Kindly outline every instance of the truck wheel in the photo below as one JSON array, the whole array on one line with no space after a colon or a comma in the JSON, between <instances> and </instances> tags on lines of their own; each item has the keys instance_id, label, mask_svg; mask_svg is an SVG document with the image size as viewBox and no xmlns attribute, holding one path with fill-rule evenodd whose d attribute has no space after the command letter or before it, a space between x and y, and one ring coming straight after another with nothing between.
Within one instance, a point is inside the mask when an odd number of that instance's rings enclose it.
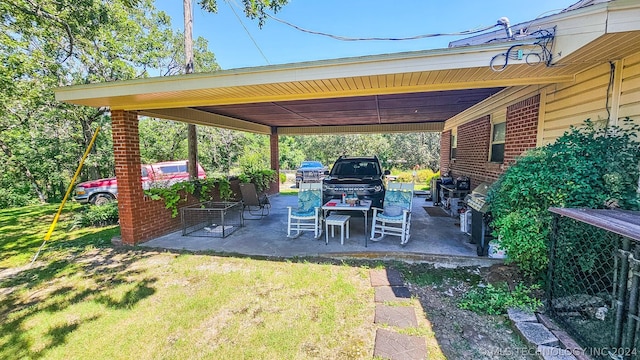
<instances>
[{"instance_id":1,"label":"truck wheel","mask_svg":"<svg viewBox=\"0 0 640 360\"><path fill-rule=\"evenodd\" d=\"M105 205L106 204L114 200L114 196L107 194L98 194L92 199L92 203L97 206Z\"/></svg>"}]
</instances>

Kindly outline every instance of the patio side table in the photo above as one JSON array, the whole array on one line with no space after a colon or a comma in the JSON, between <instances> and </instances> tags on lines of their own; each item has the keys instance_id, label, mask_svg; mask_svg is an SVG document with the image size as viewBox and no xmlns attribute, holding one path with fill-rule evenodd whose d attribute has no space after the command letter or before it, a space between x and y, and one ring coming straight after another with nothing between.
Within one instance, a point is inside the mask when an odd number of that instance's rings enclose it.
<instances>
[{"instance_id":1,"label":"patio side table","mask_svg":"<svg viewBox=\"0 0 640 360\"><path fill-rule=\"evenodd\" d=\"M349 231L350 215L329 215L325 220L325 241L328 246L328 237L329 225L331 228L332 238L335 234L335 226L340 226L341 234L340 232L341 244L344 245L345 231L346 227L346 238L349 239Z\"/></svg>"}]
</instances>

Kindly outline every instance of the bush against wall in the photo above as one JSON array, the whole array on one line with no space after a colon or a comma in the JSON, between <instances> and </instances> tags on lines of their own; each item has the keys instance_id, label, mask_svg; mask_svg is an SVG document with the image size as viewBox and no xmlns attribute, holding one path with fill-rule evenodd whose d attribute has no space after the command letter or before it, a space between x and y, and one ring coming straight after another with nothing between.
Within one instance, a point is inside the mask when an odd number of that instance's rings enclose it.
<instances>
[{"instance_id":1,"label":"bush against wall","mask_svg":"<svg viewBox=\"0 0 640 360\"><path fill-rule=\"evenodd\" d=\"M640 127L627 118L621 126L601 127L587 119L581 128L573 127L555 142L544 147L531 150L517 160L498 180L489 193L494 228L501 239L501 246L508 252L510 261L514 262L528 275L543 277L548 263L548 242L552 216L548 207L617 208L633 210L640 210L640 198L637 191L640 168L640 143L637 137L640 132Z\"/></svg>"},{"instance_id":2,"label":"bush against wall","mask_svg":"<svg viewBox=\"0 0 640 360\"><path fill-rule=\"evenodd\" d=\"M255 184L257 192L261 193L269 189L270 183L275 182L276 180L276 172L270 169L266 169L254 169L250 170L238 175L238 179L243 183L251 183Z\"/></svg>"},{"instance_id":3,"label":"bush against wall","mask_svg":"<svg viewBox=\"0 0 640 360\"><path fill-rule=\"evenodd\" d=\"M167 188L161 187L152 188L144 191L145 195L149 196L152 200L164 200L166 208L172 210L172 217L176 217L178 214L179 203L187 201L187 193L196 196L201 202L213 200L214 196L214 192L217 192L221 200L226 201L232 198L233 193L229 179L226 177L210 177L193 181L185 181L176 183Z\"/></svg>"},{"instance_id":4,"label":"bush against wall","mask_svg":"<svg viewBox=\"0 0 640 360\"><path fill-rule=\"evenodd\" d=\"M118 204L115 200L103 205L88 205L82 208L80 212L74 216L72 223L72 228L79 228L91 226L100 227L118 224L119 218Z\"/></svg>"}]
</instances>

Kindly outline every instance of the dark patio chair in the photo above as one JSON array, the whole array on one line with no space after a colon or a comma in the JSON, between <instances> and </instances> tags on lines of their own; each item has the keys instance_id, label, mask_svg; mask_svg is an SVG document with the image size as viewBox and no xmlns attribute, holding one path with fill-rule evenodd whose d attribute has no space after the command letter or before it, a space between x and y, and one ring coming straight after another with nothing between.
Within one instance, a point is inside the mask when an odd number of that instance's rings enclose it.
<instances>
[{"instance_id":1,"label":"dark patio chair","mask_svg":"<svg viewBox=\"0 0 640 360\"><path fill-rule=\"evenodd\" d=\"M258 194L254 183L239 183L242 196L243 218L249 220L258 220L269 214L271 206L269 199L266 194ZM245 210L249 213L250 217L245 216Z\"/></svg>"}]
</instances>

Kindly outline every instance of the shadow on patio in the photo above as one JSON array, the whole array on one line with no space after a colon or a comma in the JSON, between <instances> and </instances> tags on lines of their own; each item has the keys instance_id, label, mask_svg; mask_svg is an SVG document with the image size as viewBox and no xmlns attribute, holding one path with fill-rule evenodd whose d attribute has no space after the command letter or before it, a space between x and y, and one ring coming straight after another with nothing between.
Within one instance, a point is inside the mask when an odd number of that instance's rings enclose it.
<instances>
[{"instance_id":1,"label":"shadow on patio","mask_svg":"<svg viewBox=\"0 0 640 360\"><path fill-rule=\"evenodd\" d=\"M207 251L223 254L238 254L243 255L285 258L302 257L319 257L337 259L356 258L374 260L395 260L436 263L442 266L490 266L503 261L477 256L475 245L469 243L470 236L460 231L459 219L450 217L430 217L422 207L433 205L422 197L415 197L413 203L411 238L405 246L401 246L399 236L389 236L378 242L369 242L365 248L364 225L364 217L351 213L350 238L340 245L339 229L334 237L329 236L329 244L325 245L324 232L319 240L313 239L313 232L306 232L297 238L287 238L287 206L296 206L297 196L277 195L270 198L272 206L270 215L258 220L245 220L244 226L225 238L209 236L182 236L182 231L177 231L143 243L139 246L200 252ZM367 236L370 236L371 217L370 215Z\"/></svg>"}]
</instances>

